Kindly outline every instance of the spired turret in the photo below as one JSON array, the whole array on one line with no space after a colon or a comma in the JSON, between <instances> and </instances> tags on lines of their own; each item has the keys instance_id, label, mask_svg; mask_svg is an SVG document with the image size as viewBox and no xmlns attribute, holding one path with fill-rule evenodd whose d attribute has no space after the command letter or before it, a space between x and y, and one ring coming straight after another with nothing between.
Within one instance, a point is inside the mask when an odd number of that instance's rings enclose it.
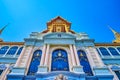
<instances>
[{"instance_id":1,"label":"spired turret","mask_svg":"<svg viewBox=\"0 0 120 80\"><path fill-rule=\"evenodd\" d=\"M120 33L119 33L110 27L110 28L113 33L115 37L115 40L113 40L113 43L120 43Z\"/></svg>"}]
</instances>

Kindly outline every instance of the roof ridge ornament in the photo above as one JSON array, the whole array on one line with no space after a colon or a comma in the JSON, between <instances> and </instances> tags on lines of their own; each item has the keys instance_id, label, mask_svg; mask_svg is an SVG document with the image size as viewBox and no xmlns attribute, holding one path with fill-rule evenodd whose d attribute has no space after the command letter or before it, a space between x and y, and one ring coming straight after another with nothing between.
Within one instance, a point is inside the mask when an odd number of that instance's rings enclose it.
<instances>
[{"instance_id":1,"label":"roof ridge ornament","mask_svg":"<svg viewBox=\"0 0 120 80\"><path fill-rule=\"evenodd\" d=\"M120 43L120 33L119 33L110 27L109 27L112 32L113 32L115 39L114 41L113 39L113 43Z\"/></svg>"}]
</instances>

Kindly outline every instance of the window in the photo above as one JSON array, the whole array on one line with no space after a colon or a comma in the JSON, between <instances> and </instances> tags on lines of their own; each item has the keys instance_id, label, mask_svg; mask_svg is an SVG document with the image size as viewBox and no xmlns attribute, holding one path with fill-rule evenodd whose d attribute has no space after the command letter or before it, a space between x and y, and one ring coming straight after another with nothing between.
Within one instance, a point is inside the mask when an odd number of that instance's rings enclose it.
<instances>
[{"instance_id":1,"label":"window","mask_svg":"<svg viewBox=\"0 0 120 80\"><path fill-rule=\"evenodd\" d=\"M118 78L120 80L120 71L114 71Z\"/></svg>"},{"instance_id":2,"label":"window","mask_svg":"<svg viewBox=\"0 0 120 80\"><path fill-rule=\"evenodd\" d=\"M0 76L2 74L3 70L0 70Z\"/></svg>"},{"instance_id":3,"label":"window","mask_svg":"<svg viewBox=\"0 0 120 80\"><path fill-rule=\"evenodd\" d=\"M116 50L115 48L110 47L108 48L112 55L117 56L115 55L119 55L119 54Z\"/></svg>"},{"instance_id":4,"label":"window","mask_svg":"<svg viewBox=\"0 0 120 80\"><path fill-rule=\"evenodd\" d=\"M20 55L21 51L22 51L23 47L20 47L17 53L17 55Z\"/></svg>"},{"instance_id":5,"label":"window","mask_svg":"<svg viewBox=\"0 0 120 80\"><path fill-rule=\"evenodd\" d=\"M39 66L42 54L42 51L40 50L36 50L33 54L33 55L30 66L29 65L28 75L34 75L38 70L38 66Z\"/></svg>"},{"instance_id":6,"label":"window","mask_svg":"<svg viewBox=\"0 0 120 80\"><path fill-rule=\"evenodd\" d=\"M101 55L97 48L96 49L97 51L100 56L101 56Z\"/></svg>"},{"instance_id":7,"label":"window","mask_svg":"<svg viewBox=\"0 0 120 80\"><path fill-rule=\"evenodd\" d=\"M117 49L120 53L120 47L117 47Z\"/></svg>"},{"instance_id":8,"label":"window","mask_svg":"<svg viewBox=\"0 0 120 80\"><path fill-rule=\"evenodd\" d=\"M76 53L78 53L78 58L79 56L80 63L83 67L83 71L87 74L85 75L92 76L93 75L92 72L90 65L85 52L81 50L80 50Z\"/></svg>"},{"instance_id":9,"label":"window","mask_svg":"<svg viewBox=\"0 0 120 80\"><path fill-rule=\"evenodd\" d=\"M101 51L102 55L106 56L110 56L110 55L106 48L102 47L100 47L99 50Z\"/></svg>"},{"instance_id":10,"label":"window","mask_svg":"<svg viewBox=\"0 0 120 80\"><path fill-rule=\"evenodd\" d=\"M56 49L58 50L53 51L52 56L51 71L69 71L68 59L67 52L66 51L61 49Z\"/></svg>"},{"instance_id":11,"label":"window","mask_svg":"<svg viewBox=\"0 0 120 80\"><path fill-rule=\"evenodd\" d=\"M14 46L10 48L7 54L8 55L14 55L16 52L18 48L17 46Z\"/></svg>"},{"instance_id":12,"label":"window","mask_svg":"<svg viewBox=\"0 0 120 80\"><path fill-rule=\"evenodd\" d=\"M0 50L0 54L5 54L7 51L9 47L7 46L3 46Z\"/></svg>"}]
</instances>

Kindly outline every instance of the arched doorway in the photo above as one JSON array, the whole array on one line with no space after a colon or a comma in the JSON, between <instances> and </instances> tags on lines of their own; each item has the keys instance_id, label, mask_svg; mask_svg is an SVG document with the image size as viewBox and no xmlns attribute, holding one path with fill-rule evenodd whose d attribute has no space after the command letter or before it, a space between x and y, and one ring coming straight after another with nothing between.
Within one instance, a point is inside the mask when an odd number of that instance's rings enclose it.
<instances>
[{"instance_id":1,"label":"arched doorway","mask_svg":"<svg viewBox=\"0 0 120 80\"><path fill-rule=\"evenodd\" d=\"M33 55L30 66L29 65L28 75L34 75L38 70L38 66L39 66L42 54L42 51L40 50L36 50L33 54Z\"/></svg>"},{"instance_id":2,"label":"arched doorway","mask_svg":"<svg viewBox=\"0 0 120 80\"><path fill-rule=\"evenodd\" d=\"M58 50L53 51L52 56L51 71L69 71L69 67L68 60L67 52L66 51L61 49L56 49Z\"/></svg>"},{"instance_id":3,"label":"arched doorway","mask_svg":"<svg viewBox=\"0 0 120 80\"><path fill-rule=\"evenodd\" d=\"M78 58L79 56L80 63L83 67L83 71L84 71L86 75L91 76L93 75L92 72L88 59L85 52L82 50L78 50L77 54L78 52Z\"/></svg>"}]
</instances>

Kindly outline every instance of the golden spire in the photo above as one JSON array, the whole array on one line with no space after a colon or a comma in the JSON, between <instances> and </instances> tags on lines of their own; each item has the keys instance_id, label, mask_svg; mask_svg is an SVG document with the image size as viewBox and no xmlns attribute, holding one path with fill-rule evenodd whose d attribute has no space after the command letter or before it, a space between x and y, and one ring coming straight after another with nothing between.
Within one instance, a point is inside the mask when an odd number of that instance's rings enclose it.
<instances>
[{"instance_id":1,"label":"golden spire","mask_svg":"<svg viewBox=\"0 0 120 80\"><path fill-rule=\"evenodd\" d=\"M9 24L9 23L6 25L1 29L0 30L0 35L1 35L3 31Z\"/></svg>"},{"instance_id":2,"label":"golden spire","mask_svg":"<svg viewBox=\"0 0 120 80\"><path fill-rule=\"evenodd\" d=\"M118 33L110 27L109 27L111 31L115 34Z\"/></svg>"},{"instance_id":3,"label":"golden spire","mask_svg":"<svg viewBox=\"0 0 120 80\"><path fill-rule=\"evenodd\" d=\"M113 43L120 43L120 33L119 33L110 27L109 26L110 29L113 33L115 37L115 41L114 39Z\"/></svg>"},{"instance_id":4,"label":"golden spire","mask_svg":"<svg viewBox=\"0 0 120 80\"><path fill-rule=\"evenodd\" d=\"M1 29L0 30L0 36L2 34L3 30L7 27L9 23L6 25ZM4 42L3 41L0 37L0 42Z\"/></svg>"}]
</instances>

